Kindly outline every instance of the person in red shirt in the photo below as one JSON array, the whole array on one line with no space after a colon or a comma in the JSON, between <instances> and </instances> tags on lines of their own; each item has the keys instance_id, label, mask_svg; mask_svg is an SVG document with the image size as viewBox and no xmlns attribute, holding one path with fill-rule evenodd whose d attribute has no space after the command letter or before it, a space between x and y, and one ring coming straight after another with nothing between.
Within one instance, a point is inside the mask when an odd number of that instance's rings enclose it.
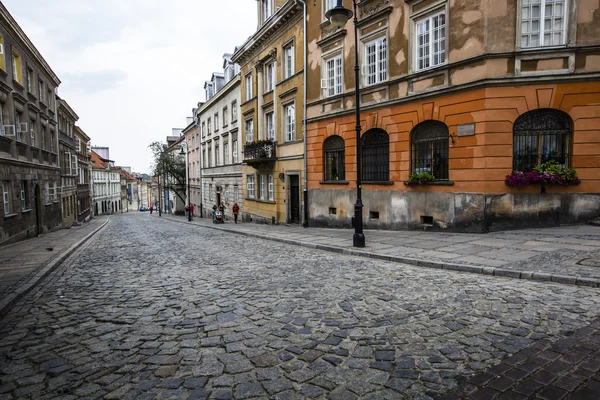
<instances>
[{"instance_id":1,"label":"person in red shirt","mask_svg":"<svg viewBox=\"0 0 600 400\"><path fill-rule=\"evenodd\" d=\"M234 202L234 204L232 208L232 211L234 216L234 220L237 225L239 210L240 209L237 203L238 202Z\"/></svg>"}]
</instances>

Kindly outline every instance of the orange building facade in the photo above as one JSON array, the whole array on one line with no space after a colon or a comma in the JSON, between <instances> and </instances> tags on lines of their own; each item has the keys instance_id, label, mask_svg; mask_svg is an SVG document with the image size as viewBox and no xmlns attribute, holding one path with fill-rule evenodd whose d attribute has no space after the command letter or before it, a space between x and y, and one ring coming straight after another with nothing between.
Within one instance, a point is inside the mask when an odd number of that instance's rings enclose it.
<instances>
[{"instance_id":1,"label":"orange building facade","mask_svg":"<svg viewBox=\"0 0 600 400\"><path fill-rule=\"evenodd\" d=\"M583 222L600 214L600 12L588 1L518 0L448 2L436 0L412 1L374 0L360 2L358 13L360 78L363 218L366 227L386 229L421 229L425 227L473 232ZM309 87L307 99L307 164L309 223L313 226L349 226L356 197L356 138L354 108L354 41L352 20L343 29L335 29L323 18L328 2L317 2L309 10L309 20L323 21L308 30L309 61L308 82L321 81L320 87ZM352 1L343 1L345 8L351 8Z\"/></svg>"}]
</instances>

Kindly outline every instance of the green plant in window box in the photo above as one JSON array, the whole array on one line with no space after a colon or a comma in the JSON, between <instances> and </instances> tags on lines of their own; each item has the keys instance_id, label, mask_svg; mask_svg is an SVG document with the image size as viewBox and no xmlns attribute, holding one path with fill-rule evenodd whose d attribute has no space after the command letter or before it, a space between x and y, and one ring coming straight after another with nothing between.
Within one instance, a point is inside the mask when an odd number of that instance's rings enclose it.
<instances>
[{"instance_id":1,"label":"green plant in window box","mask_svg":"<svg viewBox=\"0 0 600 400\"><path fill-rule=\"evenodd\" d=\"M438 180L429 172L427 171L423 171L425 172L413 173L410 175L408 180L403 183L407 186L410 186L423 185L429 182L433 182Z\"/></svg>"}]
</instances>

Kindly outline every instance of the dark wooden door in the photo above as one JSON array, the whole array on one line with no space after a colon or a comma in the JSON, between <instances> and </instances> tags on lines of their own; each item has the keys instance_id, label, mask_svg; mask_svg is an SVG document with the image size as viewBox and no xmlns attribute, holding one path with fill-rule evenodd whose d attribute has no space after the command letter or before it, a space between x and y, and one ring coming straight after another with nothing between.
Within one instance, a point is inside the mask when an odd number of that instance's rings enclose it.
<instances>
[{"instance_id":1,"label":"dark wooden door","mask_svg":"<svg viewBox=\"0 0 600 400\"><path fill-rule=\"evenodd\" d=\"M290 222L295 224L300 223L300 194L299 175L289 175L290 187Z\"/></svg>"}]
</instances>

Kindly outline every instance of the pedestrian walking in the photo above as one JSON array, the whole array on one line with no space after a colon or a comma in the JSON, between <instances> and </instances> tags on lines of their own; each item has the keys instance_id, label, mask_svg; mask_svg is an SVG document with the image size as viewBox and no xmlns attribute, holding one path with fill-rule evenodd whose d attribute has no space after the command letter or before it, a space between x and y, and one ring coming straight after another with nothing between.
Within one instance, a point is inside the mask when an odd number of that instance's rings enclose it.
<instances>
[{"instance_id":1,"label":"pedestrian walking","mask_svg":"<svg viewBox=\"0 0 600 400\"><path fill-rule=\"evenodd\" d=\"M190 212L192 217L194 217L194 204L190 204L189 209Z\"/></svg>"},{"instance_id":2,"label":"pedestrian walking","mask_svg":"<svg viewBox=\"0 0 600 400\"><path fill-rule=\"evenodd\" d=\"M234 204L232 208L232 210L234 217L234 221L236 225L237 223L239 211L239 206L236 201Z\"/></svg>"},{"instance_id":3,"label":"pedestrian walking","mask_svg":"<svg viewBox=\"0 0 600 400\"><path fill-rule=\"evenodd\" d=\"M185 209L185 216L187 219L189 212L189 208L186 204Z\"/></svg>"},{"instance_id":4,"label":"pedestrian walking","mask_svg":"<svg viewBox=\"0 0 600 400\"><path fill-rule=\"evenodd\" d=\"M150 210L150 214L154 213L153 212L153 206L151 205L149 209Z\"/></svg>"},{"instance_id":5,"label":"pedestrian walking","mask_svg":"<svg viewBox=\"0 0 600 400\"><path fill-rule=\"evenodd\" d=\"M220 213L223 218L223 222L224 221L224 217L225 217L224 213L225 207L224 202L221 202L221 204L218 209Z\"/></svg>"},{"instance_id":6,"label":"pedestrian walking","mask_svg":"<svg viewBox=\"0 0 600 400\"><path fill-rule=\"evenodd\" d=\"M216 223L216 219L217 205L215 205L217 204L213 205L212 209L213 211L212 210L213 223Z\"/></svg>"}]
</instances>

